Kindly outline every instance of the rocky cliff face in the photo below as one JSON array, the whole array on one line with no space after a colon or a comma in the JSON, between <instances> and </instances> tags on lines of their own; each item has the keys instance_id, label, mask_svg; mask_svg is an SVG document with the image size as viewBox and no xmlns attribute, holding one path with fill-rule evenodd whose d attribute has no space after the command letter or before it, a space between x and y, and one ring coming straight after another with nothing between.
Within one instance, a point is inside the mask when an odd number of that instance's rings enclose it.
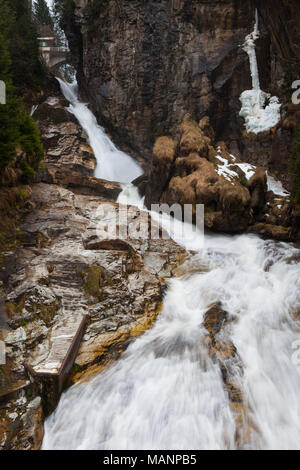
<instances>
[{"instance_id":1,"label":"rocky cliff face","mask_svg":"<svg viewBox=\"0 0 300 470\"><path fill-rule=\"evenodd\" d=\"M253 29L256 8L258 7L261 37L256 45L262 90L278 95L284 104L291 100L291 71L295 76L299 59L299 50L296 45L300 28L297 19L297 0L283 2L224 0L215 2L192 0L159 0L148 2L140 0L107 1L93 0L73 0L76 6L74 15L65 24L82 93L90 102L100 121L113 133L115 141L122 147L151 161L151 149L156 138L166 134L178 137L176 133L185 114L189 113L198 122L205 114L209 117L218 139L224 140L232 151L237 151L242 155L242 159L270 170L289 186L288 159L293 137L290 125L281 126L271 135L261 136L258 140L244 135L244 122L239 116L240 106L239 97L242 91L251 88L251 81L248 57L241 47L245 38ZM293 114L293 110L283 108L284 114Z\"/></svg>"},{"instance_id":2,"label":"rocky cliff face","mask_svg":"<svg viewBox=\"0 0 300 470\"><path fill-rule=\"evenodd\" d=\"M290 69L290 72L294 79L298 79L299 68L297 68L297 62L299 63L300 48L299 43L300 20L298 12L299 4L296 0L254 0L254 4L258 9L260 15L270 36L272 48L273 62L272 60L273 72L281 63L281 67L285 69Z\"/></svg>"},{"instance_id":3,"label":"rocky cliff face","mask_svg":"<svg viewBox=\"0 0 300 470\"><path fill-rule=\"evenodd\" d=\"M298 11L299 7L297 0L254 0L254 5L258 10L260 23L263 27L263 41L258 42L258 48L260 55L265 50L265 64L260 63L260 76L268 78L263 85L266 91L278 96L283 106L281 110L282 119L278 126L270 133L261 134L257 136L245 135L240 139L239 146L245 160L268 169L282 181L286 187L291 188L291 182L289 172L290 158L290 152L293 141L295 127L300 124L300 118L299 105L292 104L292 83L300 78L300 50L299 46L300 24Z\"/></svg>"},{"instance_id":4,"label":"rocky cliff face","mask_svg":"<svg viewBox=\"0 0 300 470\"><path fill-rule=\"evenodd\" d=\"M74 18L66 26L81 89L91 103L100 121L112 130L123 145L127 144L147 159L151 159L151 147L156 137L168 133L175 133L184 116L188 111L196 120L208 114L218 135L238 136L240 126L238 117L240 92L250 87L251 80L247 55L242 51L241 46L247 33L253 28L255 10L251 1L228 0L217 2L189 0L163 0L147 2L136 0L93 2L77 0ZM265 57L260 56L261 62L265 62Z\"/></svg>"}]
</instances>

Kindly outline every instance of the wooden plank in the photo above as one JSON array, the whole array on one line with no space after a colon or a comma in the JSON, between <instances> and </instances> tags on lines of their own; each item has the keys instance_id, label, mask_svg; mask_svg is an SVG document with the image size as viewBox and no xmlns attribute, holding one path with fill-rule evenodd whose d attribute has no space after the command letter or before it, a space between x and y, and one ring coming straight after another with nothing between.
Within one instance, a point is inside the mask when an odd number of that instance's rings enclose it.
<instances>
[{"instance_id":1,"label":"wooden plank","mask_svg":"<svg viewBox=\"0 0 300 470\"><path fill-rule=\"evenodd\" d=\"M36 365L31 365L31 369L34 371L34 375L60 375L70 360L70 356L73 351L75 343L78 343L77 339L80 335L80 340L83 334L83 330L86 324L86 316L81 314L78 318L66 319L63 324L53 328L50 340L52 344L50 352L47 358L43 361ZM79 342L76 352L77 353L80 344ZM73 360L74 362L75 356Z\"/></svg>"},{"instance_id":2,"label":"wooden plank","mask_svg":"<svg viewBox=\"0 0 300 470\"><path fill-rule=\"evenodd\" d=\"M82 338L84 334L87 321L87 315L81 315L77 318L72 318L72 322L69 318L65 319L64 323L53 328L51 339L52 344L50 352L47 358L39 364L33 365L26 363L25 366L33 380L39 384L44 404L44 410L46 414L51 413L55 408L57 404L65 383L71 370L79 349Z\"/></svg>"}]
</instances>

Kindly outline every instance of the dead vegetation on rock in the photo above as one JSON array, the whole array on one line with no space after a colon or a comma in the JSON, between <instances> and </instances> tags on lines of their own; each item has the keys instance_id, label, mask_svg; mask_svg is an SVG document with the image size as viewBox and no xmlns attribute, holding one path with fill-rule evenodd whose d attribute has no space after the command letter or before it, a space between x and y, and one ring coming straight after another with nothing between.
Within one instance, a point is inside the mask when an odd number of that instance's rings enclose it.
<instances>
[{"instance_id":1,"label":"dead vegetation on rock","mask_svg":"<svg viewBox=\"0 0 300 470\"><path fill-rule=\"evenodd\" d=\"M238 233L245 231L251 231L280 240L291 240L295 238L295 231L292 227L295 219L291 210L287 211L286 206L291 207L288 198L283 198L281 210L274 211L275 206L274 201L268 193L266 172L263 168L251 166L253 169L248 177L241 160L230 153L225 142L214 142L214 132L207 116L202 119L198 125L190 116L186 114L180 127L180 137L177 142L167 137L161 137L155 142L153 160L146 192L145 203L149 209L153 203L181 204L192 204L194 215L196 211L196 204L203 204L205 208L205 226L210 229L221 232ZM172 147L178 149L175 155L166 164L166 159L156 157L157 150L162 147L163 142L172 142Z\"/></svg>"}]
</instances>

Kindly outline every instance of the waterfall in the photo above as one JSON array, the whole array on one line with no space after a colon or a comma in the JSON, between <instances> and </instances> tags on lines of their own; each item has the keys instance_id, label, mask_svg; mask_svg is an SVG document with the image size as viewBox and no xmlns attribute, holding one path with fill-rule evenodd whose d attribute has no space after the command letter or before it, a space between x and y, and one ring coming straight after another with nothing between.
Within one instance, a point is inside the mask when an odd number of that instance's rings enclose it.
<instances>
[{"instance_id":1,"label":"waterfall","mask_svg":"<svg viewBox=\"0 0 300 470\"><path fill-rule=\"evenodd\" d=\"M169 280L162 311L154 327L132 343L120 359L87 382L76 384L64 393L56 410L46 421L43 449L225 449L300 449L300 366L293 360L294 346L300 335L300 321L296 314L300 306L300 275L299 264L300 250L291 244L263 240L254 235L227 236L206 234L204 246L200 233L194 232L193 244L189 238L191 227L187 227L187 238L178 235L181 223L179 221L171 235L179 243L191 252L190 271L182 277ZM120 175L117 166L122 158L133 167L125 174L129 177L140 171L129 157L116 150L85 106L78 103L74 89L61 85L74 113L88 132L90 139L99 139L99 147L106 149L108 155L98 155L101 174ZM227 357L226 370L231 382L240 392L241 399L233 407L219 364L209 353L207 345L208 333L203 324L205 312L218 301L229 314L230 320L219 333L219 340L236 347L236 354ZM136 188L125 183L118 203L144 206ZM281 190L273 179L270 184ZM110 159L116 153L120 159ZM98 148L97 143L93 140L94 147ZM159 215L151 213L154 218Z\"/></svg>"},{"instance_id":2,"label":"waterfall","mask_svg":"<svg viewBox=\"0 0 300 470\"><path fill-rule=\"evenodd\" d=\"M112 181L116 181L125 183L133 180L142 174L143 172L139 164L132 158L117 148L105 133L102 127L98 125L96 118L86 105L78 100L77 83L70 84L58 78L63 95L70 103L68 110L73 113L88 136L89 142L94 152L97 162L97 167L95 173L96 177Z\"/></svg>"},{"instance_id":3,"label":"waterfall","mask_svg":"<svg viewBox=\"0 0 300 470\"><path fill-rule=\"evenodd\" d=\"M232 369L237 369L234 379L241 389L253 428L242 447L249 449L300 449L300 408L299 404L300 370L292 361L293 345L299 337L299 322L292 319L292 314L299 305L300 277L296 260L300 252L291 245L262 240L255 236L246 235L231 237L221 236L205 236L206 247L194 255L193 263L207 268L202 272L169 281L162 312L154 328L135 341L118 361L86 383L75 385L63 395L57 409L45 424L44 449L235 449L236 423L218 365L209 355L205 343L208 333L203 327L203 316L213 302L220 301L234 321L222 333L231 340L237 349L243 369L242 375L232 359Z\"/></svg>"},{"instance_id":4,"label":"waterfall","mask_svg":"<svg viewBox=\"0 0 300 470\"><path fill-rule=\"evenodd\" d=\"M253 32L246 36L243 49L248 55L249 59L252 82L252 90L246 90L241 94L240 99L242 106L240 114L245 120L245 125L247 132L256 134L270 129L278 123L280 119L280 110L281 106L277 97L271 97L271 95L261 90L255 44L256 40L260 37L259 26L258 12L256 8L255 18L256 18Z\"/></svg>"}]
</instances>

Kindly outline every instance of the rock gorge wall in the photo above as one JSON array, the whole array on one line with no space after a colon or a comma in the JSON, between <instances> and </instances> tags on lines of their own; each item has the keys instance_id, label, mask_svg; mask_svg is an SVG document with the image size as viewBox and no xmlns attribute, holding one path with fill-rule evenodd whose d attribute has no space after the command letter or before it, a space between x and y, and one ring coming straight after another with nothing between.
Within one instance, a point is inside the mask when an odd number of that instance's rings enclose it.
<instances>
[{"instance_id":1,"label":"rock gorge wall","mask_svg":"<svg viewBox=\"0 0 300 470\"><path fill-rule=\"evenodd\" d=\"M291 147L293 143L295 127L300 125L300 116L299 105L292 104L292 83L300 78L300 54L299 39L300 33L299 4L298 0L254 0L254 5L258 9L260 25L264 26L264 36L269 43L268 60L264 68L260 66L260 77L267 76L268 82L261 85L266 91L278 96L283 106L281 110L282 119L276 127L267 135L263 133L254 138L250 135L244 135L240 144L244 159L250 162L268 169L290 189L292 188L291 177L289 173ZM257 42L259 54L261 49L267 45Z\"/></svg>"},{"instance_id":2,"label":"rock gorge wall","mask_svg":"<svg viewBox=\"0 0 300 470\"><path fill-rule=\"evenodd\" d=\"M297 77L297 68L299 53L295 44L300 30L297 18L297 1L225 0L220 1L196 0L156 0L152 1L136 0L74 0L76 7L64 26L72 50L73 62L78 71L78 80L82 93L90 103L99 120L112 133L116 144L151 161L151 151L156 138L162 135L177 137L176 133L185 114L189 113L197 121L207 114L219 140L224 140L232 151L241 155L242 159L271 170L289 187L288 168L288 159L293 136L291 126L287 125L273 133L256 138L245 136L243 119L239 117L240 105L239 97L243 90L252 88L248 57L241 47L245 38L253 29L256 8L258 7L261 37L257 42L257 54L262 89L280 97L282 103L287 103L291 98L291 79Z\"/></svg>"},{"instance_id":3,"label":"rock gorge wall","mask_svg":"<svg viewBox=\"0 0 300 470\"><path fill-rule=\"evenodd\" d=\"M286 64L290 64L290 73L294 75L294 79L299 78L299 56L300 52L299 39L300 24L299 9L299 2L296 0L254 0L254 3L257 8L266 28L269 32L273 49L273 65L277 65L281 62L282 68L289 68ZM276 71L273 68L272 72Z\"/></svg>"},{"instance_id":4,"label":"rock gorge wall","mask_svg":"<svg viewBox=\"0 0 300 470\"><path fill-rule=\"evenodd\" d=\"M254 22L254 7L252 1L228 0L218 2L189 0L163 0L155 1L131 0L100 2L96 0L92 2L76 0L75 16L65 26L73 56L73 61L78 71L78 80L82 91L90 102L99 119L110 129L122 144L126 144L149 160L155 138L166 133L175 133L184 116L188 112L197 120L208 114L217 133L223 138L225 134L238 137L240 133L239 112L239 98L241 91L251 87L251 81L248 58L241 48L246 34L252 30ZM261 54L260 61L262 65L267 61Z\"/></svg>"}]
</instances>

